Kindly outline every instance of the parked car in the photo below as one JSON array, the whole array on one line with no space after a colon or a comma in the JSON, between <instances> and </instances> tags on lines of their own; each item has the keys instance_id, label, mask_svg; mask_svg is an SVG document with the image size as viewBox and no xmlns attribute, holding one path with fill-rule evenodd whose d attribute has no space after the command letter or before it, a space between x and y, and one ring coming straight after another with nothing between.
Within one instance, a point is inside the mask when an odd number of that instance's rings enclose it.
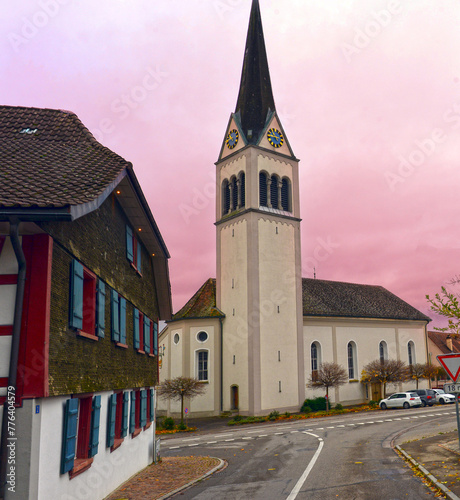
<instances>
[{"instance_id":1,"label":"parked car","mask_svg":"<svg viewBox=\"0 0 460 500\"><path fill-rule=\"evenodd\" d=\"M387 398L381 400L379 404L381 409L384 410L388 408L402 408L407 409L411 407L418 407L422 406L422 401L418 394L414 392L402 392L393 394Z\"/></svg>"},{"instance_id":2,"label":"parked car","mask_svg":"<svg viewBox=\"0 0 460 500\"><path fill-rule=\"evenodd\" d=\"M451 403L455 403L455 395L448 393L444 393L446 392L442 389L433 389L434 393L435 391L436 402L442 404Z\"/></svg>"},{"instance_id":3,"label":"parked car","mask_svg":"<svg viewBox=\"0 0 460 500\"><path fill-rule=\"evenodd\" d=\"M436 402L436 394L433 389L415 389L409 391L412 392L417 393L422 401L422 406L424 407L429 406L433 406Z\"/></svg>"}]
</instances>

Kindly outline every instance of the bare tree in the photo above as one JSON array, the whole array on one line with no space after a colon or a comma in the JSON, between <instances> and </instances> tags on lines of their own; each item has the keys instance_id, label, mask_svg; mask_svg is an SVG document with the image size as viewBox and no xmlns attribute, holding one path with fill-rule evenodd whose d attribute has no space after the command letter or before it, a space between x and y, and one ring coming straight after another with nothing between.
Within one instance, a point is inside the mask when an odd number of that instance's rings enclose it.
<instances>
[{"instance_id":1,"label":"bare tree","mask_svg":"<svg viewBox=\"0 0 460 500\"><path fill-rule=\"evenodd\" d=\"M315 389L322 388L326 388L326 408L329 412L329 388L334 388L344 384L348 381L348 375L346 370L339 364L332 362L325 362L320 365L319 369L315 374L314 380L311 375L307 383L307 387Z\"/></svg>"},{"instance_id":2,"label":"bare tree","mask_svg":"<svg viewBox=\"0 0 460 500\"><path fill-rule=\"evenodd\" d=\"M410 376L408 368L405 362L400 360L384 360L376 359L365 366L362 373L361 382L368 383L379 383L381 387L381 398L385 397L387 383L395 383L407 380Z\"/></svg>"},{"instance_id":3,"label":"bare tree","mask_svg":"<svg viewBox=\"0 0 460 500\"><path fill-rule=\"evenodd\" d=\"M166 399L181 401L181 423L183 423L184 413L184 398L193 398L206 392L206 385L196 379L180 376L173 379L164 380L158 387L158 394Z\"/></svg>"},{"instance_id":4,"label":"bare tree","mask_svg":"<svg viewBox=\"0 0 460 500\"><path fill-rule=\"evenodd\" d=\"M433 375L432 365L427 363L423 364L421 363L417 363L409 366L410 378L416 380L416 390L419 386L419 379L430 379Z\"/></svg>"}]
</instances>

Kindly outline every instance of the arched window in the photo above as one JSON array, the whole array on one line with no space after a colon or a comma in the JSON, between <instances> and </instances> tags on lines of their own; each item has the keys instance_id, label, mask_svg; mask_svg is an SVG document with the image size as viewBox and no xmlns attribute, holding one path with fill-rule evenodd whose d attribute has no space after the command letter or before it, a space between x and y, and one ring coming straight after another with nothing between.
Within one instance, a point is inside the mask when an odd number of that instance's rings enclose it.
<instances>
[{"instance_id":1,"label":"arched window","mask_svg":"<svg viewBox=\"0 0 460 500\"><path fill-rule=\"evenodd\" d=\"M274 175L271 176L270 193L270 197L271 207L276 209L280 208L279 205L279 180L278 176Z\"/></svg>"},{"instance_id":2,"label":"arched window","mask_svg":"<svg viewBox=\"0 0 460 500\"><path fill-rule=\"evenodd\" d=\"M314 341L311 345L311 363L312 381L316 381L318 376L318 371L321 364L321 348L319 343Z\"/></svg>"},{"instance_id":3,"label":"arched window","mask_svg":"<svg viewBox=\"0 0 460 500\"><path fill-rule=\"evenodd\" d=\"M237 209L238 205L238 185L236 177L231 178L231 189L230 187L231 195L231 199L230 210L233 211Z\"/></svg>"},{"instance_id":4,"label":"arched window","mask_svg":"<svg viewBox=\"0 0 460 500\"><path fill-rule=\"evenodd\" d=\"M239 175L239 184L240 190L239 194L240 200L239 206L241 207L245 207L245 174L246 173L242 172Z\"/></svg>"},{"instance_id":5,"label":"arched window","mask_svg":"<svg viewBox=\"0 0 460 500\"><path fill-rule=\"evenodd\" d=\"M408 344L408 364L411 365L415 364L415 346L413 341L409 341Z\"/></svg>"},{"instance_id":6,"label":"arched window","mask_svg":"<svg viewBox=\"0 0 460 500\"><path fill-rule=\"evenodd\" d=\"M348 373L349 379L355 379L356 375L356 344L353 342L349 342L347 346L348 368Z\"/></svg>"},{"instance_id":7,"label":"arched window","mask_svg":"<svg viewBox=\"0 0 460 500\"><path fill-rule=\"evenodd\" d=\"M222 184L222 215L225 215L229 213L230 209L230 190L229 183L227 179L225 179Z\"/></svg>"},{"instance_id":8,"label":"arched window","mask_svg":"<svg viewBox=\"0 0 460 500\"><path fill-rule=\"evenodd\" d=\"M263 172L259 172L259 205L262 206L266 207L268 206L267 201L267 174Z\"/></svg>"},{"instance_id":9,"label":"arched window","mask_svg":"<svg viewBox=\"0 0 460 500\"><path fill-rule=\"evenodd\" d=\"M282 210L291 212L292 211L291 206L291 191L290 182L288 178L283 178L282 180L281 193L281 202Z\"/></svg>"},{"instance_id":10,"label":"arched window","mask_svg":"<svg viewBox=\"0 0 460 500\"><path fill-rule=\"evenodd\" d=\"M196 373L198 381L209 381L208 374L208 364L209 350L200 350L196 352Z\"/></svg>"},{"instance_id":11,"label":"arched window","mask_svg":"<svg viewBox=\"0 0 460 500\"><path fill-rule=\"evenodd\" d=\"M379 356L380 362L382 362L388 359L388 354L387 345L385 341L381 341L379 344Z\"/></svg>"}]
</instances>

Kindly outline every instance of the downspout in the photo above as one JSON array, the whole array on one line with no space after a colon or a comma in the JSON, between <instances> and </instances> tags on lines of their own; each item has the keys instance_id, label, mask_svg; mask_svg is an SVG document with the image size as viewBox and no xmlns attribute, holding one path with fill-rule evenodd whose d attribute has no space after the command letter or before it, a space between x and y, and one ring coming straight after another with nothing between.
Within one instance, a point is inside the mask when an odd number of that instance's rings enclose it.
<instances>
[{"instance_id":1,"label":"downspout","mask_svg":"<svg viewBox=\"0 0 460 500\"><path fill-rule=\"evenodd\" d=\"M18 360L20 341L23 304L26 276L26 262L19 237L19 221L15 218L10 218L10 237L18 265L18 275L15 304L12 339L8 380L8 387L13 387L14 393L16 397ZM8 410L8 398L4 404L3 409L1 439L1 459L0 482L0 498L4 499L7 477L7 464L8 450L6 444L8 429L7 420ZM16 398L14 402L16 404Z\"/></svg>"},{"instance_id":2,"label":"downspout","mask_svg":"<svg viewBox=\"0 0 460 500\"><path fill-rule=\"evenodd\" d=\"M223 322L221 317L219 317L220 329L220 411L222 414L223 410Z\"/></svg>"}]
</instances>

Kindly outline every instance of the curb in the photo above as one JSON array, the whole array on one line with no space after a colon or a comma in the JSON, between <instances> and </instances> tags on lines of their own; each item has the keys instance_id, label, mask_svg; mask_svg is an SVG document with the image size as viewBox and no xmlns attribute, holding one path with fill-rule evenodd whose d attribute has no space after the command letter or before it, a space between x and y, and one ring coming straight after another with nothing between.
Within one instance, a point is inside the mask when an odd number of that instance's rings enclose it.
<instances>
[{"instance_id":1,"label":"curb","mask_svg":"<svg viewBox=\"0 0 460 500\"><path fill-rule=\"evenodd\" d=\"M216 472L227 466L227 462L219 458L215 457L208 457L210 458L214 458L220 461L218 465L200 477L195 479L184 485L179 487L172 491L162 496L157 498L156 500L165 500L182 491L189 488L196 483L210 476ZM460 500L458 497L455 497L455 500Z\"/></svg>"},{"instance_id":2,"label":"curb","mask_svg":"<svg viewBox=\"0 0 460 500\"><path fill-rule=\"evenodd\" d=\"M460 500L460 498L452 492L446 487L442 484L426 469L402 449L399 445L395 445L395 448L409 461L422 472L427 479L428 479L439 489L451 500Z\"/></svg>"}]
</instances>

